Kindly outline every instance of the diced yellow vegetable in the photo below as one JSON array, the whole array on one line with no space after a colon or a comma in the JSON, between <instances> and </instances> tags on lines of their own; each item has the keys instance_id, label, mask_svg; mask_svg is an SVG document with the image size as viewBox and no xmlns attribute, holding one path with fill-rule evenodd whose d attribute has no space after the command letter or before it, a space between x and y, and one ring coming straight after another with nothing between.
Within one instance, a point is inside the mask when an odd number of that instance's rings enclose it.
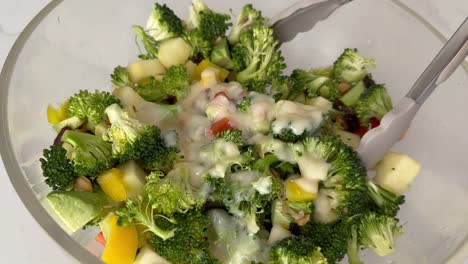
<instances>
[{"instance_id":1,"label":"diced yellow vegetable","mask_svg":"<svg viewBox=\"0 0 468 264\"><path fill-rule=\"evenodd\" d=\"M129 75L130 80L133 82L139 82L142 80L151 76L162 75L166 73L166 69L165 68L160 62L158 59L152 59L150 60L145 60L139 61L129 64L127 68Z\"/></svg>"},{"instance_id":2,"label":"diced yellow vegetable","mask_svg":"<svg viewBox=\"0 0 468 264\"><path fill-rule=\"evenodd\" d=\"M285 184L287 184L286 189L286 197L289 201L293 202L308 201L312 201L316 198L317 194L318 193L312 193L307 191L300 187L298 183L297 184L295 180L290 180Z\"/></svg>"},{"instance_id":3,"label":"diced yellow vegetable","mask_svg":"<svg viewBox=\"0 0 468 264\"><path fill-rule=\"evenodd\" d=\"M415 160L408 156L404 154L393 152L388 152L384 157L384 159L377 164L375 168L376 172L375 182L383 188L391 192L399 195L403 193L408 189L415 178L419 173L421 169L421 165Z\"/></svg>"},{"instance_id":4,"label":"diced yellow vegetable","mask_svg":"<svg viewBox=\"0 0 468 264\"><path fill-rule=\"evenodd\" d=\"M214 68L211 68L211 67L204 70L201 75L201 79L202 85L206 88L212 87L218 84L219 82L219 70Z\"/></svg>"},{"instance_id":5,"label":"diced yellow vegetable","mask_svg":"<svg viewBox=\"0 0 468 264\"><path fill-rule=\"evenodd\" d=\"M179 65L183 65L187 62L189 58L192 53L192 48L184 39L180 38L172 38L163 41L159 47L158 57L161 63L168 69L172 66Z\"/></svg>"},{"instance_id":6,"label":"diced yellow vegetable","mask_svg":"<svg viewBox=\"0 0 468 264\"><path fill-rule=\"evenodd\" d=\"M111 214L102 221L107 222L102 225L108 230L102 230L104 235L106 239L106 245L102 257L102 262L109 264L133 264L136 255L138 244L138 237L136 228L133 226L120 226L117 224L118 216Z\"/></svg>"},{"instance_id":7,"label":"diced yellow vegetable","mask_svg":"<svg viewBox=\"0 0 468 264\"><path fill-rule=\"evenodd\" d=\"M97 181L100 186L106 195L107 195L113 200L117 202L123 201L127 199L127 192L124 184L123 177L123 171L117 168L113 168L106 171L97 177Z\"/></svg>"},{"instance_id":8,"label":"diced yellow vegetable","mask_svg":"<svg viewBox=\"0 0 468 264\"><path fill-rule=\"evenodd\" d=\"M56 108L49 104L47 108L47 116L48 122L52 124L56 124L68 118L68 102L66 102L62 104L57 108Z\"/></svg>"},{"instance_id":9,"label":"diced yellow vegetable","mask_svg":"<svg viewBox=\"0 0 468 264\"><path fill-rule=\"evenodd\" d=\"M208 60L209 59L205 59L197 65L194 71L194 80L197 81L201 80L201 78L202 72L208 68L214 68L219 70L219 75L218 77L221 82L225 82L224 81L227 77L229 75L229 71L223 68L222 68Z\"/></svg>"}]
</instances>

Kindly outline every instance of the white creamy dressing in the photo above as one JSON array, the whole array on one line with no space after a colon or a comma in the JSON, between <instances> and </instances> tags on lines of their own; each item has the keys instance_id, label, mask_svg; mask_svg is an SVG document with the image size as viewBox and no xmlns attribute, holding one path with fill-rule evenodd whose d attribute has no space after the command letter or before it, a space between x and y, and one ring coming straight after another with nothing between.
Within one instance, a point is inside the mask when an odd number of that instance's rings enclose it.
<instances>
[{"instance_id":1,"label":"white creamy dressing","mask_svg":"<svg viewBox=\"0 0 468 264\"><path fill-rule=\"evenodd\" d=\"M279 134L281 130L286 128L290 128L294 134L299 135L303 134L305 130L306 131L313 131L319 127L323 119L323 112L318 108L314 106L301 104L295 102L282 100L276 103L274 111L274 115L275 119L272 124L272 129L275 134Z\"/></svg>"},{"instance_id":2,"label":"white creamy dressing","mask_svg":"<svg viewBox=\"0 0 468 264\"><path fill-rule=\"evenodd\" d=\"M240 152L236 144L226 141L222 139L217 139L210 144L203 147L200 152L198 157L198 161L205 166L209 173L211 177L216 178L224 178L227 170L231 165L237 162L240 158Z\"/></svg>"},{"instance_id":3,"label":"white creamy dressing","mask_svg":"<svg viewBox=\"0 0 468 264\"><path fill-rule=\"evenodd\" d=\"M269 134L270 126L274 132L279 132L285 128L289 128L296 134L301 134L305 131L312 131L318 128L323 120L323 113L331 109L331 103L325 99L317 99L312 106L283 100L276 102L269 96L254 92L246 93L239 83L233 82L227 84L223 83L206 89L200 82L192 85L188 96L180 104L182 109L177 118L171 121L176 124L176 128L180 149L185 161L190 165L194 173L193 179L197 186L202 186L202 178L208 174L212 177L224 178L229 167L241 159L241 153L236 144L219 139L215 141L216 137L209 132L212 125L219 120L227 118L232 128L241 130L248 143L258 145L261 153L273 152L280 160L299 165L303 180L297 179L303 189L316 192L317 182L326 178L329 165L324 161L308 155L297 155L304 152L302 145L294 144L286 144L279 140L275 139ZM243 185L248 184L261 194L271 193L272 179L254 171L243 171L237 173L229 174L229 176ZM247 112L237 111L237 105L243 98L249 98L252 102ZM164 138L171 146L175 138L169 132Z\"/></svg>"}]
</instances>

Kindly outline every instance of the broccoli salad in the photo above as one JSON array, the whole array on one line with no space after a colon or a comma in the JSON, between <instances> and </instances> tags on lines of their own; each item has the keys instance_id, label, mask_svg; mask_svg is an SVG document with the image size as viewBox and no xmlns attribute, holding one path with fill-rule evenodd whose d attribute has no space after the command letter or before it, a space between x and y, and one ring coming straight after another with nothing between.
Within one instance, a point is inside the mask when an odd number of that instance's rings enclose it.
<instances>
[{"instance_id":1,"label":"broccoli salad","mask_svg":"<svg viewBox=\"0 0 468 264\"><path fill-rule=\"evenodd\" d=\"M407 155L391 152L368 173L355 150L366 131L378 126L383 116L392 109L392 102L384 84L377 83L368 71L377 64L351 48L345 49L331 66L308 70L294 69L289 76L282 73L286 66L268 19L250 4L243 7L232 23L229 15L212 10L199 0L193 0L188 20L182 20L167 6L156 3L145 27L134 26L140 54L137 60L125 67L117 66L111 75L112 90L108 92L82 90L63 101L58 107L49 105L46 116L57 134L52 146L44 150L40 161L46 184L52 189L45 199L71 233L92 226L100 228L94 239L103 246L102 262L111 263L229 263L236 264L261 263L280 264L303 263L338 263L346 256L350 264L361 263L360 250L369 249L382 257L395 253L397 237L402 234L402 227L396 215L404 201L404 194L422 167Z\"/></svg>"}]
</instances>

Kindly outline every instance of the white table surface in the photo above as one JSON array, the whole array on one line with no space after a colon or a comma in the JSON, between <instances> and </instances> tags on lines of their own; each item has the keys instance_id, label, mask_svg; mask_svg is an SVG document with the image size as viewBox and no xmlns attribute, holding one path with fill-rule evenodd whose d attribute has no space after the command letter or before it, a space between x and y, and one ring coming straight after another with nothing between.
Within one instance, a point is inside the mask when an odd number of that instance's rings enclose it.
<instances>
[{"instance_id":1,"label":"white table surface","mask_svg":"<svg viewBox=\"0 0 468 264\"><path fill-rule=\"evenodd\" d=\"M2 201L2 211L4 215L0 223L0 252L1 258L0 263L13 263L17 264L30 263L40 264L71 263L77 263L59 245L55 243L35 221L20 201L7 176L2 162L0 160L0 201ZM45 0L0 0L0 65L2 65L12 45L24 27L49 1ZM402 0L409 6L428 21L446 37L450 36L468 14L468 0Z\"/></svg>"}]
</instances>

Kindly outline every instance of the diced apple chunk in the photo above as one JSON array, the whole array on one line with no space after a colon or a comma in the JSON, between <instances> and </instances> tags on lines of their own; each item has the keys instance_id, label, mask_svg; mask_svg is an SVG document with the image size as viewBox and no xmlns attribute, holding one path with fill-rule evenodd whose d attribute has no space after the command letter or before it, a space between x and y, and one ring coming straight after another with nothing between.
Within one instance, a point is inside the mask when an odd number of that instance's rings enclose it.
<instances>
[{"instance_id":1,"label":"diced apple chunk","mask_svg":"<svg viewBox=\"0 0 468 264\"><path fill-rule=\"evenodd\" d=\"M212 87L218 84L219 82L219 71L218 69L209 67L210 68L205 69L201 74L201 81L203 85L203 87L208 88Z\"/></svg>"},{"instance_id":2,"label":"diced apple chunk","mask_svg":"<svg viewBox=\"0 0 468 264\"><path fill-rule=\"evenodd\" d=\"M291 232L280 225L276 224L274 224L270 232L270 235L268 239L268 244L271 245L275 244L277 242L292 236Z\"/></svg>"},{"instance_id":3,"label":"diced apple chunk","mask_svg":"<svg viewBox=\"0 0 468 264\"><path fill-rule=\"evenodd\" d=\"M399 195L405 192L410 186L416 177L419 173L421 169L421 165L415 160L407 155L394 152L388 152L385 156L383 160L378 163L375 168L376 172L375 182L383 188L395 194Z\"/></svg>"},{"instance_id":4,"label":"diced apple chunk","mask_svg":"<svg viewBox=\"0 0 468 264\"><path fill-rule=\"evenodd\" d=\"M145 60L134 62L128 65L127 69L129 74L130 80L133 82L138 82L142 80L151 76L153 76L162 75L166 73L166 71L165 67L161 64L159 60L155 59L151 59L153 60Z\"/></svg>"},{"instance_id":5,"label":"diced apple chunk","mask_svg":"<svg viewBox=\"0 0 468 264\"><path fill-rule=\"evenodd\" d=\"M315 221L322 223L331 223L335 222L338 218L338 216L336 212L332 209L330 201L325 192L321 191L319 191L317 197L314 202L315 208L313 217Z\"/></svg>"},{"instance_id":6,"label":"diced apple chunk","mask_svg":"<svg viewBox=\"0 0 468 264\"><path fill-rule=\"evenodd\" d=\"M129 198L133 198L143 192L146 181L146 173L136 162L132 160L125 163L119 166L119 168L123 175L122 180L128 196Z\"/></svg>"},{"instance_id":7,"label":"diced apple chunk","mask_svg":"<svg viewBox=\"0 0 468 264\"><path fill-rule=\"evenodd\" d=\"M155 251L149 247L151 246L143 246L145 247L141 248L133 264L170 264L170 262L169 262L154 252Z\"/></svg>"},{"instance_id":8,"label":"diced apple chunk","mask_svg":"<svg viewBox=\"0 0 468 264\"><path fill-rule=\"evenodd\" d=\"M163 66L168 69L172 66L179 65L183 65L187 62L189 58L192 53L192 48L184 39L180 38L170 38L172 39L165 40L161 43L159 48L158 57Z\"/></svg>"}]
</instances>

